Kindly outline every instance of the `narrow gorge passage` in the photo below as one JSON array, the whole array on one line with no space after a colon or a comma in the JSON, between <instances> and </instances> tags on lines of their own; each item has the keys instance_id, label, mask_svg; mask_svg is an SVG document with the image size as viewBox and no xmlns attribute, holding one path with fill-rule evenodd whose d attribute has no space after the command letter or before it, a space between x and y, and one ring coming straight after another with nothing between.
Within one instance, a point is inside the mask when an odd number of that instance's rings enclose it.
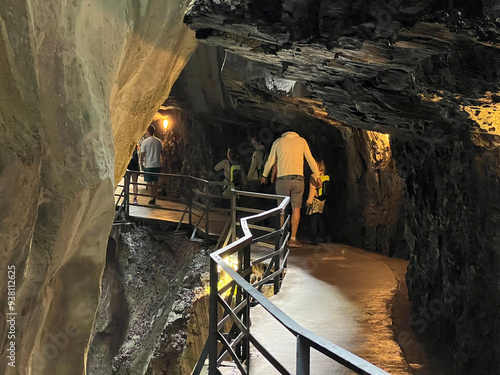
<instances>
[{"instance_id":1,"label":"narrow gorge passage","mask_svg":"<svg viewBox=\"0 0 500 375\"><path fill-rule=\"evenodd\" d=\"M317 246L307 245L300 249L293 249L289 259L289 266L283 287L278 295L271 297L271 301L294 320L317 335L365 359L392 374L429 374L433 373L426 363L408 363L398 343L393 330L392 310L394 297L400 282L385 260L404 270L408 262L383 256L373 257L371 253L349 246L334 244L321 244ZM295 370L295 337L277 322L272 320L262 308L257 307L251 310L252 328L256 337L292 374ZM346 374L353 373L311 348L311 374ZM258 352L254 350L251 367L251 374L274 374L268 363Z\"/></svg>"},{"instance_id":2,"label":"narrow gorge passage","mask_svg":"<svg viewBox=\"0 0 500 375\"><path fill-rule=\"evenodd\" d=\"M123 341L122 329L136 312L121 303L100 315L107 302L126 299L126 295L106 300L106 249L116 210L112 196L148 126L154 123L161 139L162 172L221 182L222 175L213 169L227 154L228 148L237 149L244 169L250 168L253 151L252 137L257 136L267 148L288 129L306 138L314 157L322 159L332 180L332 191L325 210L327 232L325 240L408 261L405 286L392 299L409 302L406 324L427 349L427 359L440 375L449 368L453 375L497 375L500 364L500 2L496 0L154 0L128 1L73 0L1 0L0 5L0 262L0 271L0 374L85 375L91 371L87 362L96 327L102 333L95 342L110 344L102 354L109 362L96 375L111 373L113 361L122 363L125 373L157 375L170 371L187 372L196 354L179 366L168 354L154 352L157 347L181 351L182 333L168 341L161 334L165 321L178 315L177 301L193 293L182 284L191 259L186 256L173 278L161 279L156 302L164 308L157 318L141 313L138 325L153 325L147 353L139 355L138 338ZM159 204L184 188L178 184L159 182ZM341 292L348 303L385 303L390 296L360 300ZM297 238L306 244L310 237L307 220L301 222ZM441 347L451 351L451 358L432 358L431 354ZM14 302L8 292L15 294L16 325L6 322ZM395 371L403 369L401 353L393 349ZM357 329L373 316L362 313L352 325ZM131 279L155 274L149 267L142 267ZM9 289L8 271L15 269L15 291ZM421 360L403 355L412 370ZM335 280L321 285L328 289L337 285ZM132 281L131 294L141 294ZM148 205L149 200L141 196L138 204ZM120 326L114 338L108 334Z\"/></svg>"}]
</instances>

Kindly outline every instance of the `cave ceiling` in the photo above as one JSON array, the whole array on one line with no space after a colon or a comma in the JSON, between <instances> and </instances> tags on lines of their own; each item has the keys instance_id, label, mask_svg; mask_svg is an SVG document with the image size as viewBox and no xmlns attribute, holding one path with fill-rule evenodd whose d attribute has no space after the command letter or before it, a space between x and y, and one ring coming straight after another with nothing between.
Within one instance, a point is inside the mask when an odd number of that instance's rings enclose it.
<instances>
[{"instance_id":1,"label":"cave ceiling","mask_svg":"<svg viewBox=\"0 0 500 375\"><path fill-rule=\"evenodd\" d=\"M197 38L208 46L219 50L219 72L225 90L205 114L228 113L243 123L268 122L284 111L293 116L304 116L334 125L340 124L410 138L418 137L436 140L474 138L478 144L499 145L500 123L498 116L500 97L500 6L494 1L442 1L329 1L195 0L190 4L184 22L196 32Z\"/></svg>"}]
</instances>

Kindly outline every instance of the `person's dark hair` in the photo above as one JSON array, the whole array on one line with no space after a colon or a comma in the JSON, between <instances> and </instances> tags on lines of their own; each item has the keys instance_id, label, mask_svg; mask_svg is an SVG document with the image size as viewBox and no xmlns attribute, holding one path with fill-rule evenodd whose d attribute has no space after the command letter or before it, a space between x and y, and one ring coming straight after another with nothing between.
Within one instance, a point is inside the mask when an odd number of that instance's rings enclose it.
<instances>
[{"instance_id":1,"label":"person's dark hair","mask_svg":"<svg viewBox=\"0 0 500 375\"><path fill-rule=\"evenodd\" d=\"M263 144L263 142L258 135L253 135L251 139L252 140L254 139L261 144Z\"/></svg>"},{"instance_id":2,"label":"person's dark hair","mask_svg":"<svg viewBox=\"0 0 500 375\"><path fill-rule=\"evenodd\" d=\"M153 136L155 135L155 127L153 125L149 125L148 130L148 131L152 137Z\"/></svg>"},{"instance_id":3,"label":"person's dark hair","mask_svg":"<svg viewBox=\"0 0 500 375\"><path fill-rule=\"evenodd\" d=\"M228 151L228 156L231 160L235 162L239 162L239 155L236 149L234 148L229 148Z\"/></svg>"},{"instance_id":4,"label":"person's dark hair","mask_svg":"<svg viewBox=\"0 0 500 375\"><path fill-rule=\"evenodd\" d=\"M318 167L318 168L320 171L321 172L326 173L326 167L324 161L320 159L315 159L317 163Z\"/></svg>"}]
</instances>

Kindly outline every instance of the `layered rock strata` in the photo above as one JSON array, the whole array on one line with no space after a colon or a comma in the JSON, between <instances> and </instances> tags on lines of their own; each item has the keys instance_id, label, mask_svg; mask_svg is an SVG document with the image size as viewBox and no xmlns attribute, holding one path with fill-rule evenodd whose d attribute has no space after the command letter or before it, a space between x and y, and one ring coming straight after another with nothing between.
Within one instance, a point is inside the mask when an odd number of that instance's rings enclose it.
<instances>
[{"instance_id":1,"label":"layered rock strata","mask_svg":"<svg viewBox=\"0 0 500 375\"><path fill-rule=\"evenodd\" d=\"M457 373L495 373L499 356L499 250L498 235L500 205L497 197L500 157L499 153L500 9L494 1L471 2L457 1L444 3L407 1L374 2L338 1L334 3L318 1L225 1L195 0L184 20L208 46L224 48L213 60L218 70L210 68L223 88L209 88L206 92L221 92L199 106L200 117L206 116L206 103L214 103L210 115L213 122L218 115L222 122L229 117L261 134L270 133L272 138L290 126L308 138L316 154L331 160L326 166L336 178L335 190L339 197L332 212L336 238L366 249L409 256L408 288L413 305L412 326L417 333L430 332L436 342L453 345ZM325 130L327 125L337 127L337 132ZM372 130L386 134L374 136ZM331 146L337 151L326 151Z\"/></svg>"}]
</instances>

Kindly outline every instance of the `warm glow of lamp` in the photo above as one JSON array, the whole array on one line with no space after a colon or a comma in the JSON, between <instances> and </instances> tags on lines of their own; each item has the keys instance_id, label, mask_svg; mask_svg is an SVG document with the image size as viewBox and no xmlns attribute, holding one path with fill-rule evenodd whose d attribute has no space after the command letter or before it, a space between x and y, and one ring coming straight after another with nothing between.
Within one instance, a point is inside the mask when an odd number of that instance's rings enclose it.
<instances>
[{"instance_id":1,"label":"warm glow of lamp","mask_svg":"<svg viewBox=\"0 0 500 375\"><path fill-rule=\"evenodd\" d=\"M167 128L169 123L167 119L166 118L163 122L163 126L166 131Z\"/></svg>"}]
</instances>

